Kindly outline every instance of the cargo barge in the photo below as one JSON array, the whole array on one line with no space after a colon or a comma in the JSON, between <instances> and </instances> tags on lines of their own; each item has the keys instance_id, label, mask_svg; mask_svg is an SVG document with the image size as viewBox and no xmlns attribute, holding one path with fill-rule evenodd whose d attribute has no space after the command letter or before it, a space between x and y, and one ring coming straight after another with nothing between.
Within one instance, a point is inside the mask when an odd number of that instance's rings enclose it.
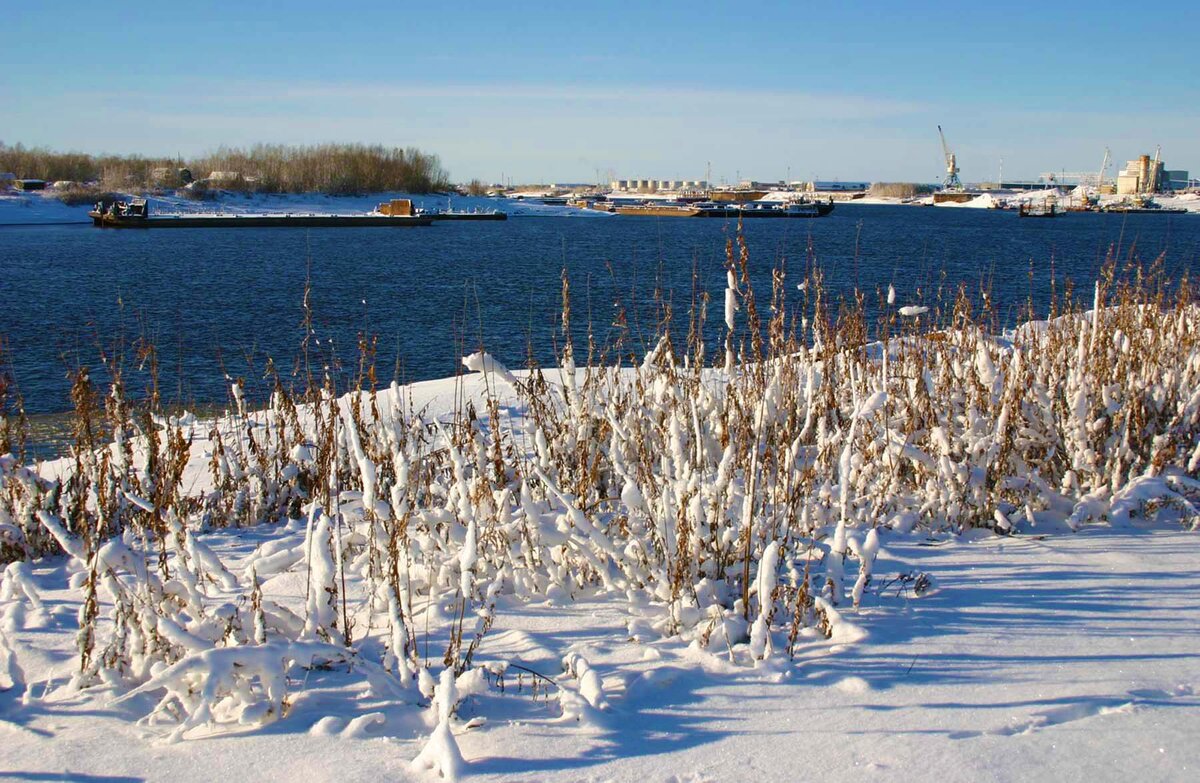
<instances>
[{"instance_id":1,"label":"cargo barge","mask_svg":"<svg viewBox=\"0 0 1200 783\"><path fill-rule=\"evenodd\" d=\"M1125 204L1109 204L1103 206L1098 210L1107 213L1130 214L1151 214L1168 215L1187 214L1190 210L1180 207L1164 207L1153 204L1149 204L1140 206Z\"/></svg>"},{"instance_id":2,"label":"cargo barge","mask_svg":"<svg viewBox=\"0 0 1200 783\"><path fill-rule=\"evenodd\" d=\"M434 209L428 210L413 207L411 200L407 199L395 199L377 205L375 212L387 216L403 216L414 215L420 217L426 217L436 221L503 221L507 219L507 213L496 209L484 210L456 210L451 208L449 199L445 210Z\"/></svg>"},{"instance_id":3,"label":"cargo barge","mask_svg":"<svg viewBox=\"0 0 1200 783\"><path fill-rule=\"evenodd\" d=\"M730 204L714 202L701 202L689 204L669 203L628 205L615 205L609 210L619 215L636 216L667 217L731 218L811 218L824 217L833 211L834 203L800 202L785 204L770 203Z\"/></svg>"},{"instance_id":4,"label":"cargo barge","mask_svg":"<svg viewBox=\"0 0 1200 783\"><path fill-rule=\"evenodd\" d=\"M412 214L396 215L379 213L357 214L304 214L282 213L238 214L219 213L197 214L162 214L151 216L145 199L134 199L129 202L98 203L89 214L95 226L103 228L250 228L273 227L386 227L429 226L434 221L432 217Z\"/></svg>"},{"instance_id":5,"label":"cargo barge","mask_svg":"<svg viewBox=\"0 0 1200 783\"><path fill-rule=\"evenodd\" d=\"M486 211L470 211L450 210L442 211L434 210L432 211L418 211L416 216L429 218L434 221L502 221L507 220L507 213L498 210Z\"/></svg>"}]
</instances>

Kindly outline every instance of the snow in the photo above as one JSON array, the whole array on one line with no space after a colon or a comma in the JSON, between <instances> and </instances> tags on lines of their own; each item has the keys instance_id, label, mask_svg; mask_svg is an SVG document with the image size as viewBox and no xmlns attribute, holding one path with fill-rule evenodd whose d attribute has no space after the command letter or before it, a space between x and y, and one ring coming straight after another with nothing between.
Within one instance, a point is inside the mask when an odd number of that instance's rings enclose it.
<instances>
[{"instance_id":1,"label":"snow","mask_svg":"<svg viewBox=\"0 0 1200 783\"><path fill-rule=\"evenodd\" d=\"M463 779L614 780L796 780L796 763L815 779L859 780L868 773L887 779L1189 779L1200 764L1200 677L1197 673L1200 575L1194 534L1154 526L1133 528L1096 526L1077 534L955 540L887 534L877 570L883 580L919 568L937 574L940 589L919 599L896 583L881 586L879 605L856 616L870 640L833 650L814 643L783 670L730 668L681 644L659 640L630 645L621 609L604 600L500 613L490 655L515 660L552 677L557 659L584 656L602 684L615 719L569 731L559 724L559 707L527 692L518 695L511 670L508 697L482 696L467 712L492 712L483 728L465 729L465 715L432 735L404 700L388 701L337 683L334 673L293 671L289 693L305 678L327 681L318 699L299 699L269 733L232 732L213 742L160 744L161 734L136 726L138 695L119 701L60 689L73 664L61 651L72 635L58 563L44 563L34 569L52 612L49 626L15 633L29 691L0 693L0 718L6 774L76 776L101 771L115 779L191 780L226 779L429 779L408 767L407 759L435 757L443 769L456 767L451 742L461 755ZM296 652L267 648L226 651L264 672ZM179 682L189 665L159 674L159 681ZM218 549L244 546L237 536L227 536Z\"/></svg>"}]
</instances>

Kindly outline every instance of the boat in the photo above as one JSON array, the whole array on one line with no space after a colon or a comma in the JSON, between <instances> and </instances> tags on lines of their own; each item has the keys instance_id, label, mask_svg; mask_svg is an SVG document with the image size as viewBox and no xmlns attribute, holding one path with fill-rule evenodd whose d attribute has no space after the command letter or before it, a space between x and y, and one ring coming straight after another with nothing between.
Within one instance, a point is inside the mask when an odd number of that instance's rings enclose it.
<instances>
[{"instance_id":1,"label":"boat","mask_svg":"<svg viewBox=\"0 0 1200 783\"><path fill-rule=\"evenodd\" d=\"M1060 216L1062 213L1057 209L1057 205L1052 203L1041 207L1033 207L1027 203L1022 203L1018 209L1018 215L1022 218L1052 218Z\"/></svg>"},{"instance_id":2,"label":"boat","mask_svg":"<svg viewBox=\"0 0 1200 783\"><path fill-rule=\"evenodd\" d=\"M614 205L610 203L605 195L600 195L593 197L580 197L569 201L567 205L575 208L612 213L614 210Z\"/></svg>"},{"instance_id":3,"label":"boat","mask_svg":"<svg viewBox=\"0 0 1200 783\"><path fill-rule=\"evenodd\" d=\"M145 198L135 198L128 202L118 201L110 203L98 202L89 213L95 227L108 228L236 228L267 227L377 227L430 226L434 220L430 217L411 214L401 215L382 214L378 212L365 214L273 213L192 213L151 215Z\"/></svg>"}]
</instances>

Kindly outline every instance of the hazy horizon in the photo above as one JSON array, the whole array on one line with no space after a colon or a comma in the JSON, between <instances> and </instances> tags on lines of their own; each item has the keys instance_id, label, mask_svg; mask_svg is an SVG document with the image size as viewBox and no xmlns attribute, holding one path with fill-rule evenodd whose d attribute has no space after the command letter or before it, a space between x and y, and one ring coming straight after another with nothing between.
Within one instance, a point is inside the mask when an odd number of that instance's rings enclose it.
<instances>
[{"instance_id":1,"label":"hazy horizon","mask_svg":"<svg viewBox=\"0 0 1200 783\"><path fill-rule=\"evenodd\" d=\"M944 171L936 126L942 124L966 181L995 180L1002 164L1006 179L1033 179L1046 171L1097 171L1107 146L1117 166L1160 145L1168 168L1200 170L1200 88L1188 40L1200 18L1192 4L1160 3L1152 15L1136 16L1117 3L1093 3L1081 11L1058 7L966 8L929 3L884 10L860 3L804 9L788 4L757 3L751 8L686 4L549 7L532 13L465 3L452 14L421 7L385 8L327 21L328 5L296 2L273 10L214 3L205 10L143 7L119 19L103 7L47 3L8 10L13 45L0 52L3 141L65 150L190 157L226 144L356 142L415 147L438 155L455 180L543 182L628 178L704 179L710 162L712 178L939 181Z\"/></svg>"}]
</instances>

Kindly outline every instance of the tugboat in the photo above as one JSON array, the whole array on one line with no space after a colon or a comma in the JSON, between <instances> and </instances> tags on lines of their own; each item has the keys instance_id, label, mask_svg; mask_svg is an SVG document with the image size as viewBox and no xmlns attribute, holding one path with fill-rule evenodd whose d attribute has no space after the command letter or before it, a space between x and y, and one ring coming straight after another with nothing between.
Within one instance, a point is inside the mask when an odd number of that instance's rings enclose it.
<instances>
[{"instance_id":1,"label":"tugboat","mask_svg":"<svg viewBox=\"0 0 1200 783\"><path fill-rule=\"evenodd\" d=\"M88 214L93 220L93 224L98 227L119 227L120 224L146 220L148 216L148 206L146 198L135 198L128 202L100 200L96 203Z\"/></svg>"},{"instance_id":2,"label":"tugboat","mask_svg":"<svg viewBox=\"0 0 1200 783\"><path fill-rule=\"evenodd\" d=\"M1018 213L1019 217L1025 218L1029 217L1036 218L1053 218L1062 214L1057 209L1057 205L1053 203L1040 207L1033 207L1027 203L1023 203L1019 206Z\"/></svg>"}]
</instances>

